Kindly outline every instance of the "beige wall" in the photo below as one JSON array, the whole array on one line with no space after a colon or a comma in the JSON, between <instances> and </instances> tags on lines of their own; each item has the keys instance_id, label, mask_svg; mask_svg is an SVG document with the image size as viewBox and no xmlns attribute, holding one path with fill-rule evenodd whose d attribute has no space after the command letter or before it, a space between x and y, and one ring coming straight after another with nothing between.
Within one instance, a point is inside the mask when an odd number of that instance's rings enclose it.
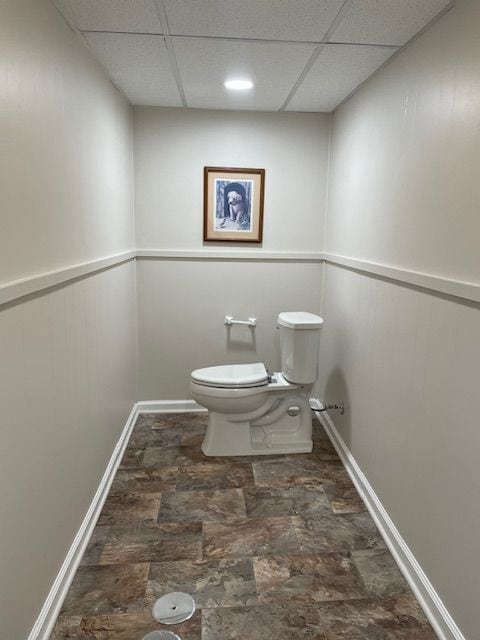
<instances>
[{"instance_id":1,"label":"beige wall","mask_svg":"<svg viewBox=\"0 0 480 640\"><path fill-rule=\"evenodd\" d=\"M130 249L133 243L133 224L130 108L106 77L48 0L6 0L0 4L1 65L0 70L0 174L2 203L0 245L0 284L41 272L64 267Z\"/></svg>"},{"instance_id":2,"label":"beige wall","mask_svg":"<svg viewBox=\"0 0 480 640\"><path fill-rule=\"evenodd\" d=\"M263 361L271 371L279 370L279 343L276 328L276 319L282 310L303 310L320 313L322 265L318 263L275 262L257 261L217 261L206 258L201 260L142 260L138 261L139 399L184 399L190 397L189 387L190 373L197 368L219 364ZM254 315L259 323L256 329L238 326L227 329L222 321L227 313L242 320Z\"/></svg>"},{"instance_id":3,"label":"beige wall","mask_svg":"<svg viewBox=\"0 0 480 640\"><path fill-rule=\"evenodd\" d=\"M480 532L478 454L479 448L480 311L478 306L331 265L326 267L324 310L326 321L322 339L320 396L330 401L344 400L348 406L345 416L334 416L335 423L377 494L466 638L477 638L480 627L477 549ZM331 253L480 284L478 241L480 231L478 174L480 167L480 86L478 80L480 3L466 0L458 5L381 71L335 114L326 246Z\"/></svg>"},{"instance_id":4,"label":"beige wall","mask_svg":"<svg viewBox=\"0 0 480 640\"><path fill-rule=\"evenodd\" d=\"M350 256L466 281L480 282L478 240L480 233L480 218L478 211L480 188L476 170L480 163L479 128L480 108L478 75L480 3L470 0L463 0L414 43L398 56L335 114L334 139L330 178L330 196L325 250L341 255Z\"/></svg>"},{"instance_id":5,"label":"beige wall","mask_svg":"<svg viewBox=\"0 0 480 640\"><path fill-rule=\"evenodd\" d=\"M257 167L266 169L265 192L264 241L260 248L265 251L319 251L323 243L323 229L330 116L323 114L257 113L187 110L135 107L134 112L135 208L137 249L202 249L203 227L203 166ZM258 251L258 245L243 245L242 251ZM212 243L205 243L204 248L212 247Z\"/></svg>"},{"instance_id":6,"label":"beige wall","mask_svg":"<svg viewBox=\"0 0 480 640\"><path fill-rule=\"evenodd\" d=\"M1 557L0 594L2 613L0 620L0 637L12 640L25 640L43 604L92 500L135 399L135 264L131 262L18 304L0 308L0 393L2 413L0 460L0 553Z\"/></svg>"},{"instance_id":7,"label":"beige wall","mask_svg":"<svg viewBox=\"0 0 480 640\"><path fill-rule=\"evenodd\" d=\"M134 108L134 145L136 236L138 249L197 250L220 250L250 252L320 252L323 237L330 117L324 114L275 114L141 108ZM139 400L189 398L188 382L191 369L215 364L261 360L274 368L278 367L278 346L275 336L275 319L281 310L303 309L318 313L320 309L322 265L295 261L274 262L260 258L250 262L213 260L207 254L200 260L139 260L138 266L139 350ZM203 169L204 165L261 167L266 169L264 241L261 247L203 243ZM242 319L256 315L259 324L252 344L249 330L233 328L228 342L223 320L226 313Z\"/></svg>"},{"instance_id":8,"label":"beige wall","mask_svg":"<svg viewBox=\"0 0 480 640\"><path fill-rule=\"evenodd\" d=\"M0 307L0 405L2 410L0 460L0 637L10 640L25 640L37 617L96 490L135 398L136 319L135 314L135 265L131 262ZM10 0L0 3L0 175L1 187L0 284L131 249L134 241L133 231L130 109L47 0Z\"/></svg>"}]
</instances>

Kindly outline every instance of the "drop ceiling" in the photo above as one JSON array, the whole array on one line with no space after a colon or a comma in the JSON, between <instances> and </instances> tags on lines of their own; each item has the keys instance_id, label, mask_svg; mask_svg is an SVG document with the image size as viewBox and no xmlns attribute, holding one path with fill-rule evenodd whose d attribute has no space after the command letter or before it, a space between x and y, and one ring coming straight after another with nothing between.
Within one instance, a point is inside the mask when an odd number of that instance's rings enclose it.
<instances>
[{"instance_id":1,"label":"drop ceiling","mask_svg":"<svg viewBox=\"0 0 480 640\"><path fill-rule=\"evenodd\" d=\"M277 111L331 112L396 52L453 4L447 0L52 0L72 28L77 31L107 72L115 85L133 105ZM224 88L223 82L230 77L249 77L255 84L254 89L244 93L233 93Z\"/></svg>"}]
</instances>

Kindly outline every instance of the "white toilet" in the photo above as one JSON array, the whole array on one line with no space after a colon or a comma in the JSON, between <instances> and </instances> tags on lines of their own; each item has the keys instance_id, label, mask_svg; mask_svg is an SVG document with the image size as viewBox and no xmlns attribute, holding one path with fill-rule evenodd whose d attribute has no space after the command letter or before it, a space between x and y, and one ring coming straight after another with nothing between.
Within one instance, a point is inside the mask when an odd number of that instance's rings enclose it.
<instances>
[{"instance_id":1,"label":"white toilet","mask_svg":"<svg viewBox=\"0 0 480 640\"><path fill-rule=\"evenodd\" d=\"M281 372L269 374L263 363L227 365L197 369L191 373L191 393L194 400L209 410L207 431L202 446L203 453L208 456L221 456L264 455L276 453L302 453L312 451L312 426L309 396L317 374L320 329L323 323L322 317L306 312L283 312L278 315L278 327L280 331Z\"/></svg>"}]
</instances>

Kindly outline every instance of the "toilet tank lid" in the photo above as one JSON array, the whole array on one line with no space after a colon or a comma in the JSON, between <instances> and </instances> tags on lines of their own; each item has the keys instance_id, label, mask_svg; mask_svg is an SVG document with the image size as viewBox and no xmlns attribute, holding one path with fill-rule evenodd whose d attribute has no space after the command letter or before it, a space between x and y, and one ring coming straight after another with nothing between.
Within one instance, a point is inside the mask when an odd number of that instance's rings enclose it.
<instances>
[{"instance_id":1,"label":"toilet tank lid","mask_svg":"<svg viewBox=\"0 0 480 640\"><path fill-rule=\"evenodd\" d=\"M196 370L191 373L192 380L212 386L229 387L254 386L262 384L266 384L268 375L267 371L263 363L254 363L250 364L239 364L216 366Z\"/></svg>"},{"instance_id":2,"label":"toilet tank lid","mask_svg":"<svg viewBox=\"0 0 480 640\"><path fill-rule=\"evenodd\" d=\"M307 312L281 312L278 317L278 323L283 326L294 329L317 329L321 327L323 323L323 318L314 314Z\"/></svg>"}]
</instances>

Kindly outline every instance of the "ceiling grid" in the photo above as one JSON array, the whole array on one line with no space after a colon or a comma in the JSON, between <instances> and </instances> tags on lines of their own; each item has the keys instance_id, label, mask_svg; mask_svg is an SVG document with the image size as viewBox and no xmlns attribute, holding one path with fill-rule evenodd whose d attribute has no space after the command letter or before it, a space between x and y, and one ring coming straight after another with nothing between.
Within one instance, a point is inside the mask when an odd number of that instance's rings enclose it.
<instances>
[{"instance_id":1,"label":"ceiling grid","mask_svg":"<svg viewBox=\"0 0 480 640\"><path fill-rule=\"evenodd\" d=\"M449 0L299 0L241 0L93 0L51 0L72 28L79 33L107 72L115 86L123 92L132 105L277 111L331 112L395 53L428 25L453 5ZM248 77L254 82L254 89L241 95L228 92L222 83L233 76Z\"/></svg>"},{"instance_id":2,"label":"ceiling grid","mask_svg":"<svg viewBox=\"0 0 480 640\"><path fill-rule=\"evenodd\" d=\"M169 25L168 24L168 17L162 0L154 0L164 39L172 70L183 107L187 107L189 106L187 102L177 61L174 49L171 42Z\"/></svg>"}]
</instances>

